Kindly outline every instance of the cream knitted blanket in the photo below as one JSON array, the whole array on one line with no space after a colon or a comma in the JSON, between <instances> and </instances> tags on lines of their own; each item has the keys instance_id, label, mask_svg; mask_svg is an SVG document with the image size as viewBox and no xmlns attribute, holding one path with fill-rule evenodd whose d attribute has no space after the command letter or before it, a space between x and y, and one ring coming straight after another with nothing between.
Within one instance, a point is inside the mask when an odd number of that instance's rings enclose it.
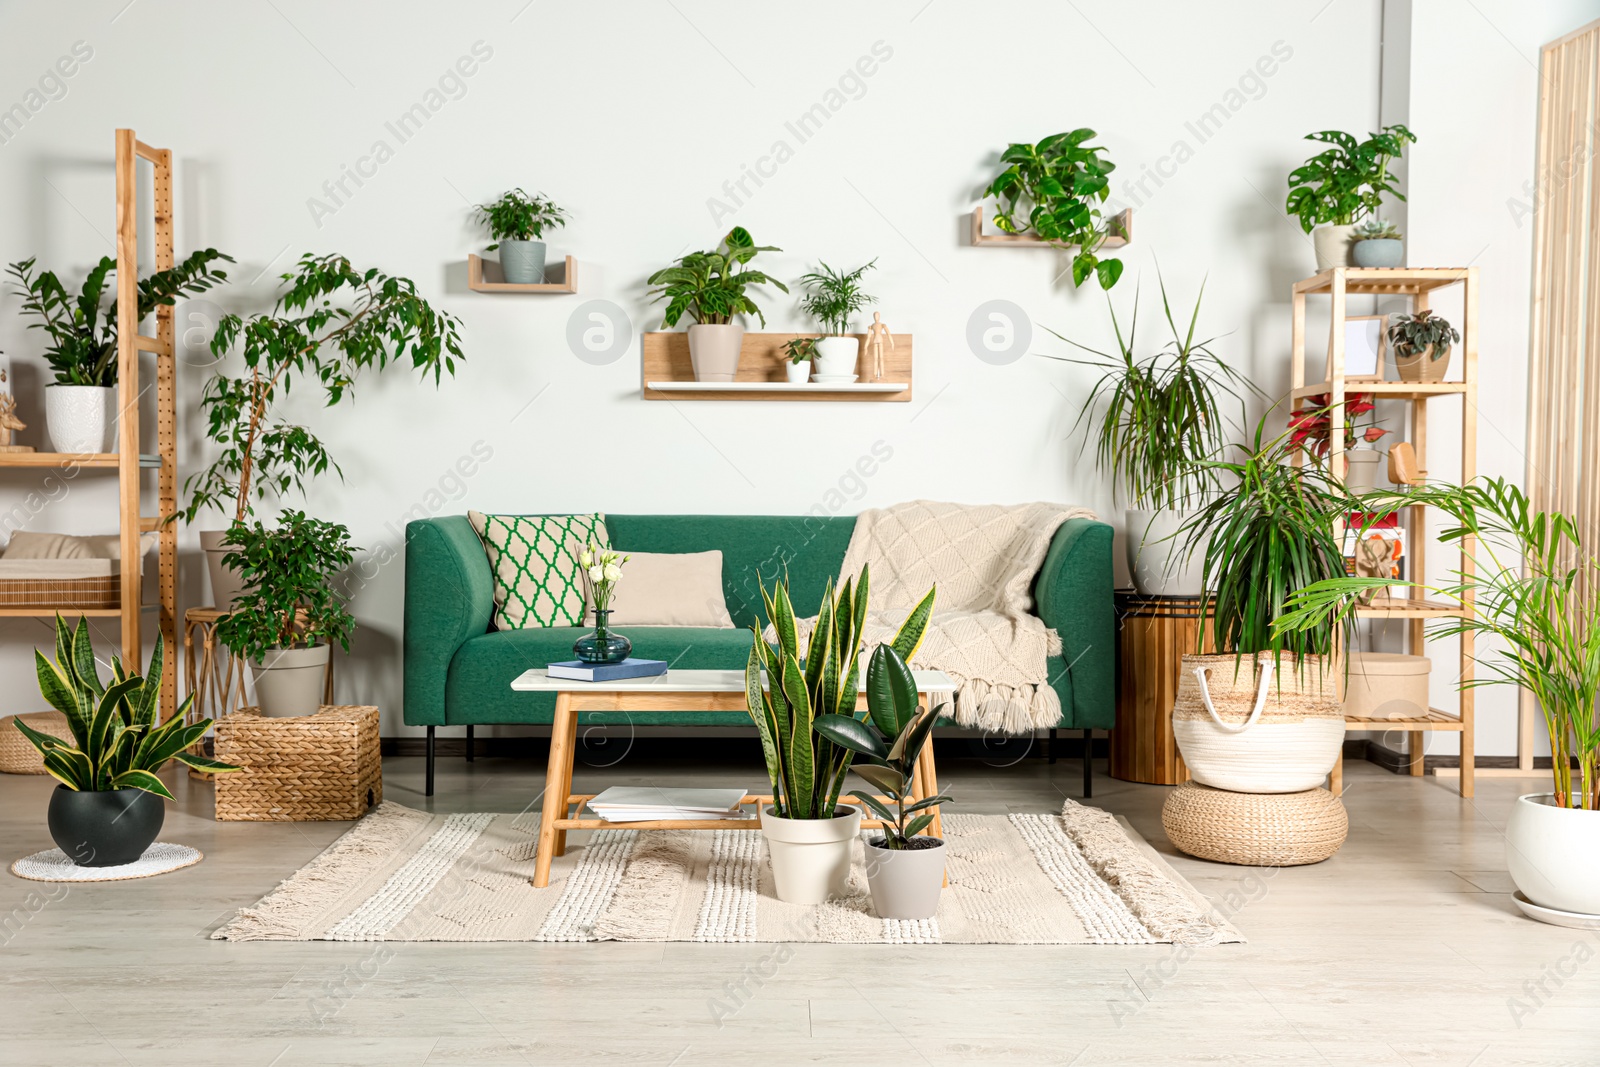
<instances>
[{"instance_id":1,"label":"cream knitted blanket","mask_svg":"<svg viewBox=\"0 0 1600 1067\"><path fill-rule=\"evenodd\" d=\"M915 501L863 512L857 520L842 566L842 578L857 576L863 565L871 565L866 650L888 640L930 587L937 586L935 612L913 667L945 671L959 684L953 720L963 726L1016 734L1057 725L1061 709L1058 695L1049 683L1047 657L1061 654L1060 636L1034 614L1031 588L1057 529L1070 518L1095 518L1088 509L1048 503L1001 506ZM802 624L807 637L814 619Z\"/></svg>"}]
</instances>

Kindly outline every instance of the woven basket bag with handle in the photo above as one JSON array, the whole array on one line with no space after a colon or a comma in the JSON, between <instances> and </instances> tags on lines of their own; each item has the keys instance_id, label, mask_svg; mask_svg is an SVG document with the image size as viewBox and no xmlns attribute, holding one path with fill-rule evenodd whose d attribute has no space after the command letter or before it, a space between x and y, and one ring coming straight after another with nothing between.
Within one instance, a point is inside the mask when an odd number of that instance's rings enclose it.
<instances>
[{"instance_id":1,"label":"woven basket bag with handle","mask_svg":"<svg viewBox=\"0 0 1600 1067\"><path fill-rule=\"evenodd\" d=\"M1291 793L1319 787L1340 755L1345 729L1335 661L1317 656L1304 657L1297 665L1291 655L1266 652L1242 657L1231 655L1184 655L1173 713L1173 735L1194 780L1214 788L1245 793Z\"/></svg>"}]
</instances>

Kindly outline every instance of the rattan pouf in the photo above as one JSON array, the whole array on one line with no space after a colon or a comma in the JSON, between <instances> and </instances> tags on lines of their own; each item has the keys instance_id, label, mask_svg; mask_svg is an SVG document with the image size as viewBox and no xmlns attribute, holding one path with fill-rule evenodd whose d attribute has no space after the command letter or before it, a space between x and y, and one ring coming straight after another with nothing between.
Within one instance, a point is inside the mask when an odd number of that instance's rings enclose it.
<instances>
[{"instance_id":1,"label":"rattan pouf","mask_svg":"<svg viewBox=\"0 0 1600 1067\"><path fill-rule=\"evenodd\" d=\"M1296 793L1274 794L1234 793L1190 782L1176 787L1163 806L1162 818L1166 833L1177 848L1190 855L1214 861L1244 865L1278 867L1317 863L1333 855L1343 845L1349 825L1343 804L1326 789L1318 788Z\"/></svg>"},{"instance_id":2,"label":"rattan pouf","mask_svg":"<svg viewBox=\"0 0 1600 1067\"><path fill-rule=\"evenodd\" d=\"M42 757L37 750L15 726L12 720L19 719L30 728L72 743L73 738L65 716L58 711L44 711L0 718L0 773L41 775L46 773Z\"/></svg>"},{"instance_id":3,"label":"rattan pouf","mask_svg":"<svg viewBox=\"0 0 1600 1067\"><path fill-rule=\"evenodd\" d=\"M217 720L215 727L215 757L245 769L215 776L215 818L221 821L304 821L357 819L382 799L378 709L371 706L326 706L313 716L266 718L250 707Z\"/></svg>"}]
</instances>

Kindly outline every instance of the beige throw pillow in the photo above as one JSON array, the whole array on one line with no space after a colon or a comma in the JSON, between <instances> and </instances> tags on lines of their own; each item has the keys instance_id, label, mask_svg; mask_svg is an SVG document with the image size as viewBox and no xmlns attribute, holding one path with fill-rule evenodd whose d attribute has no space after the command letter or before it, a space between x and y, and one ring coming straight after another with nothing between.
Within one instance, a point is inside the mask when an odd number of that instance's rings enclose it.
<instances>
[{"instance_id":1,"label":"beige throw pillow","mask_svg":"<svg viewBox=\"0 0 1600 1067\"><path fill-rule=\"evenodd\" d=\"M630 553L612 598L611 626L664 626L730 628L734 626L726 605L722 582L722 554L719 549L696 553Z\"/></svg>"},{"instance_id":2,"label":"beige throw pillow","mask_svg":"<svg viewBox=\"0 0 1600 1067\"><path fill-rule=\"evenodd\" d=\"M4 557L11 560L32 559L118 559L120 555L120 534L81 536L50 532L16 531L5 549ZM143 532L140 537L140 552L147 552L154 548L160 539L157 532Z\"/></svg>"}]
</instances>

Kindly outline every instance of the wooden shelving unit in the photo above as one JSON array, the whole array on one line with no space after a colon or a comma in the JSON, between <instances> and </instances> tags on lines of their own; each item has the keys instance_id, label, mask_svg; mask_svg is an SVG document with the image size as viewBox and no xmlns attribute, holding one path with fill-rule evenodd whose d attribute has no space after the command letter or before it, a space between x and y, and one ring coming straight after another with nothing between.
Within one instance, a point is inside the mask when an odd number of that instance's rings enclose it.
<instances>
[{"instance_id":1,"label":"wooden shelving unit","mask_svg":"<svg viewBox=\"0 0 1600 1067\"><path fill-rule=\"evenodd\" d=\"M505 283L501 265L496 261L483 259L475 254L468 254L468 281L470 291L486 293L559 294L573 294L577 292L575 259L570 255L565 257L562 278L559 282L529 283Z\"/></svg>"},{"instance_id":2,"label":"wooden shelving unit","mask_svg":"<svg viewBox=\"0 0 1600 1067\"><path fill-rule=\"evenodd\" d=\"M1341 426L1347 393L1369 393L1410 403L1410 437L1419 467L1426 475L1429 402L1438 397L1461 398L1461 481L1470 481L1476 474L1477 357L1478 351L1478 269L1470 268L1333 268L1296 283L1293 288L1292 393L1295 398L1318 394L1330 395L1333 426ZM1462 369L1462 380L1436 383L1346 381L1344 341L1347 298L1358 294L1409 297L1413 313L1428 308L1433 292L1454 285L1462 285L1464 313L1458 354L1454 358ZM1404 730L1409 736L1410 772L1422 775L1425 734L1431 730L1461 733L1460 794L1470 798L1474 791L1474 690L1459 685L1457 711L1430 709L1427 715L1406 720L1347 718L1347 728ZM1431 619L1470 615L1474 608L1471 596L1459 605L1422 600L1379 601L1357 612L1361 618L1406 619L1409 648L1419 655L1425 642L1424 625ZM1307 297L1325 295L1331 299L1331 339L1325 367L1318 365L1322 381L1307 383L1306 318ZM1411 505L1406 548L1408 573L1414 580L1426 578L1426 507ZM1329 468L1342 477L1345 467L1343 434L1330 435ZM1474 667L1469 639L1461 637L1458 682L1471 682ZM1470 574L1473 538L1463 540L1461 567ZM1342 764L1335 767L1330 783L1337 794L1342 786Z\"/></svg>"},{"instance_id":3,"label":"wooden shelving unit","mask_svg":"<svg viewBox=\"0 0 1600 1067\"><path fill-rule=\"evenodd\" d=\"M1060 247L1038 237L1022 234L986 233L984 229L985 209L982 204L972 211L971 220L970 241L973 246L988 245L1007 246ZM1111 217L1107 222L1108 235L1101 248L1119 248L1131 243L1132 231L1133 209L1129 208Z\"/></svg>"},{"instance_id":4,"label":"wooden shelving unit","mask_svg":"<svg viewBox=\"0 0 1600 1067\"><path fill-rule=\"evenodd\" d=\"M912 394L912 334L893 334L894 347L884 351L884 378L877 382L871 380L871 363L863 342L855 369L856 383L829 385L814 383L798 386L787 383L783 346L793 338L818 336L814 334L745 333L736 381L729 383L703 383L695 381L686 332L644 332L641 341L641 393L644 400L761 401L908 402ZM865 335L853 335L864 342Z\"/></svg>"}]
</instances>

